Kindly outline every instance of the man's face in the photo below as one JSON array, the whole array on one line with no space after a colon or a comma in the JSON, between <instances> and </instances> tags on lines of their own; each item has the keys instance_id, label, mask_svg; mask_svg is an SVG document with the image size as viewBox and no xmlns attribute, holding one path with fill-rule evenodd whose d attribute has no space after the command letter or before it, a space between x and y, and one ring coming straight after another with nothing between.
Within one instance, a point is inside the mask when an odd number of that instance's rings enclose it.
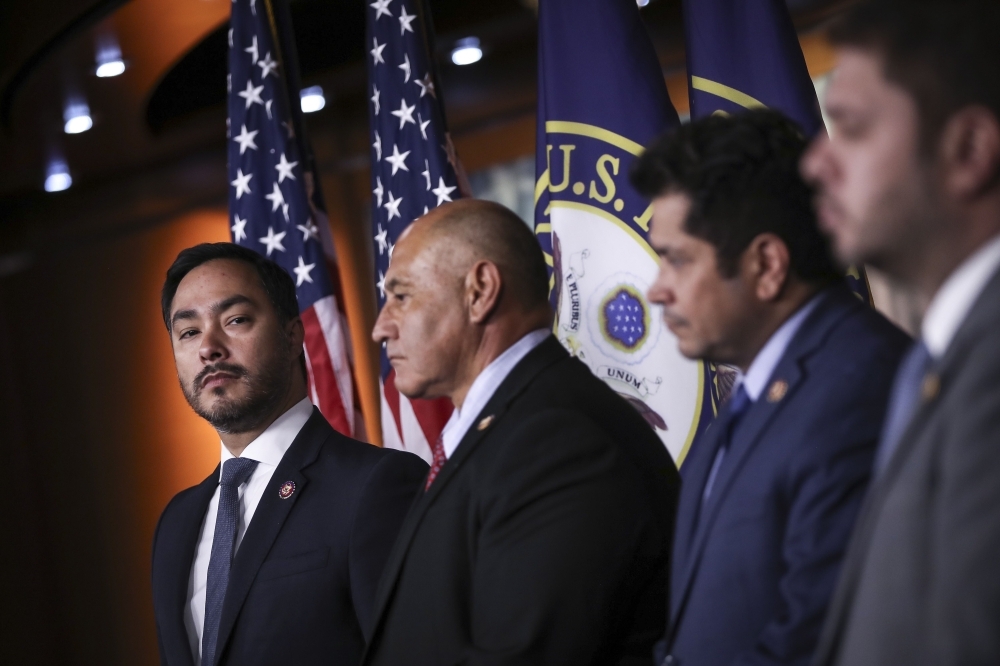
<instances>
[{"instance_id":1,"label":"man's face","mask_svg":"<svg viewBox=\"0 0 1000 666\"><path fill-rule=\"evenodd\" d=\"M724 278L718 270L716 250L713 245L684 231L684 225L691 203L687 194L668 194L654 200L649 242L660 258L659 273L647 296L650 301L662 306L664 321L677 338L680 352L689 359L701 358L722 363L735 363L741 359L739 330L751 313L751 295L738 277Z\"/></svg>"},{"instance_id":2,"label":"man's face","mask_svg":"<svg viewBox=\"0 0 1000 666\"><path fill-rule=\"evenodd\" d=\"M210 261L193 269L180 281L171 306L171 340L181 388L191 407L221 433L241 433L254 429L275 410L289 393L295 359L290 336L284 329L253 267L244 262L224 259Z\"/></svg>"},{"instance_id":3,"label":"man's face","mask_svg":"<svg viewBox=\"0 0 1000 666\"><path fill-rule=\"evenodd\" d=\"M880 57L867 51L847 48L841 51L838 66L827 93L826 104L831 123L829 138L822 134L816 138L803 159L801 172L818 188L817 205L821 225L832 237L837 255L847 264L869 263L892 273L899 273L899 264L907 249L925 235L920 232L935 218L938 211L928 159L921 157L918 110L911 96L901 87L884 79Z\"/></svg>"},{"instance_id":4,"label":"man's face","mask_svg":"<svg viewBox=\"0 0 1000 666\"><path fill-rule=\"evenodd\" d=\"M452 268L455 264L445 249L438 246L427 230L427 218L411 227L395 246L390 266L385 276L385 302L373 329L373 339L386 347L387 356L395 371L395 385L400 392L411 398L432 398L448 395L459 379L461 352L469 325L469 317L464 301L464 276Z\"/></svg>"}]
</instances>

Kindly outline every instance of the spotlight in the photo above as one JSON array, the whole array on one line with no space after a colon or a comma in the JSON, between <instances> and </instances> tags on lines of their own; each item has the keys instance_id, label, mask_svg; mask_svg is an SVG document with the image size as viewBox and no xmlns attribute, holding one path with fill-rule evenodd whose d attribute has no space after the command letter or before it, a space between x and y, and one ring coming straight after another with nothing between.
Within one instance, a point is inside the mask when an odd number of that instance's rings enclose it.
<instances>
[{"instance_id":1,"label":"spotlight","mask_svg":"<svg viewBox=\"0 0 1000 666\"><path fill-rule=\"evenodd\" d=\"M311 113L319 111L324 108L326 103L324 93L322 87L317 85L300 90L300 103L302 112L307 113Z\"/></svg>"},{"instance_id":2,"label":"spotlight","mask_svg":"<svg viewBox=\"0 0 1000 666\"><path fill-rule=\"evenodd\" d=\"M88 130L93 126L93 122L89 112L89 108L86 103L71 103L66 108L64 114L64 131L68 134L77 134Z\"/></svg>"},{"instance_id":3,"label":"spotlight","mask_svg":"<svg viewBox=\"0 0 1000 666\"><path fill-rule=\"evenodd\" d=\"M58 161L51 163L47 171L47 176L44 185L45 192L58 192L68 189L72 183L72 179L64 162Z\"/></svg>"},{"instance_id":4,"label":"spotlight","mask_svg":"<svg viewBox=\"0 0 1000 666\"><path fill-rule=\"evenodd\" d=\"M117 76L121 74L125 71L125 63L121 59L117 59L101 63L98 65L95 73L97 77L104 78L108 78Z\"/></svg>"},{"instance_id":5,"label":"spotlight","mask_svg":"<svg viewBox=\"0 0 1000 666\"><path fill-rule=\"evenodd\" d=\"M97 77L105 78L117 76L123 73L126 68L119 45L113 35L105 35L98 43L96 61L96 68L95 73Z\"/></svg>"},{"instance_id":6,"label":"spotlight","mask_svg":"<svg viewBox=\"0 0 1000 666\"><path fill-rule=\"evenodd\" d=\"M644 7L648 5L650 1L651 0L636 0L639 7Z\"/></svg>"},{"instance_id":7,"label":"spotlight","mask_svg":"<svg viewBox=\"0 0 1000 666\"><path fill-rule=\"evenodd\" d=\"M478 61L483 57L483 52L480 44L480 40L476 37L467 37L457 41L451 53L451 59L454 64L459 65L468 65Z\"/></svg>"}]
</instances>

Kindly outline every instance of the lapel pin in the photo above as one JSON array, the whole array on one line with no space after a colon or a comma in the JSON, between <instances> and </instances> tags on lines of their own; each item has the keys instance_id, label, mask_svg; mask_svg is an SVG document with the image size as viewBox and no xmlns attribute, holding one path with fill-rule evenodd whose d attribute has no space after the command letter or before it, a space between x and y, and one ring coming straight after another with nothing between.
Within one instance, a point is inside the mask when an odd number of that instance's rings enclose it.
<instances>
[{"instance_id":1,"label":"lapel pin","mask_svg":"<svg viewBox=\"0 0 1000 666\"><path fill-rule=\"evenodd\" d=\"M940 390L941 383L938 374L930 373L924 377L921 388L922 397L924 402L928 402L936 398Z\"/></svg>"},{"instance_id":2,"label":"lapel pin","mask_svg":"<svg viewBox=\"0 0 1000 666\"><path fill-rule=\"evenodd\" d=\"M768 390L767 397L768 402L773 403L781 401L787 393L788 387L788 383L784 380L779 379L772 383Z\"/></svg>"},{"instance_id":3,"label":"lapel pin","mask_svg":"<svg viewBox=\"0 0 1000 666\"><path fill-rule=\"evenodd\" d=\"M489 415L480 420L477 426L477 431L483 431L490 426L494 419L494 415Z\"/></svg>"},{"instance_id":4,"label":"lapel pin","mask_svg":"<svg viewBox=\"0 0 1000 666\"><path fill-rule=\"evenodd\" d=\"M283 499L287 499L291 497L295 490L296 486L294 482L289 480L283 483L280 487L278 492L279 498Z\"/></svg>"}]
</instances>

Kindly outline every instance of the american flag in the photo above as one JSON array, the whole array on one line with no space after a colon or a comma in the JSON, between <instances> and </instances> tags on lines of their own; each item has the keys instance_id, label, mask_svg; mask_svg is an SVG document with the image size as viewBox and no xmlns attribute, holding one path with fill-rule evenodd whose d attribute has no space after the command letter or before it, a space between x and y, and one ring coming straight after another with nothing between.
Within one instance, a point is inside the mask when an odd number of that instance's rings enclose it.
<instances>
[{"instance_id":1,"label":"american flag","mask_svg":"<svg viewBox=\"0 0 1000 666\"><path fill-rule=\"evenodd\" d=\"M419 0L376 0L367 7L366 43L369 78L368 87L371 140L372 227L374 235L375 276L379 308L385 303L384 282L395 242L410 223L435 207L469 192L450 137L446 130L442 101L429 46L431 39L425 8ZM451 403L443 399L433 401L409 400L397 391L394 384L394 373L383 348L380 355L380 380L382 391L382 429L384 446L413 452L431 462L430 444L438 437L452 410Z\"/></svg>"},{"instance_id":2,"label":"american flag","mask_svg":"<svg viewBox=\"0 0 1000 666\"><path fill-rule=\"evenodd\" d=\"M252 249L279 263L294 278L305 332L305 348L310 396L336 431L364 439L363 422L356 410L355 388L337 266L313 160L303 135L293 44L291 40L286 7L279 4L282 0L233 0L229 34L228 133L229 206L232 241Z\"/></svg>"}]
</instances>

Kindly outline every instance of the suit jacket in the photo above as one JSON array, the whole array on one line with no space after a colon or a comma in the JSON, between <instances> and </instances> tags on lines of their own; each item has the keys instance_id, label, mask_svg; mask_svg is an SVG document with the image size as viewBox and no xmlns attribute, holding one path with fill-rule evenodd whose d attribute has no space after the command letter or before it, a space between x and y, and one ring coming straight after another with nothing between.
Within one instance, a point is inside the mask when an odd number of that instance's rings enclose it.
<instances>
[{"instance_id":1,"label":"suit jacket","mask_svg":"<svg viewBox=\"0 0 1000 666\"><path fill-rule=\"evenodd\" d=\"M358 664L370 630L375 589L387 556L407 510L427 471L426 463L412 454L382 449L347 438L333 430L316 408L293 442L273 474L234 557L221 618L216 663L243 666L285 664ZM162 663L177 666L194 664L184 620L192 563L206 509L219 483L218 467L205 481L176 495L163 512L154 537L152 575L154 608ZM296 485L292 496L282 500L277 491L288 480Z\"/></svg>"},{"instance_id":2,"label":"suit jacket","mask_svg":"<svg viewBox=\"0 0 1000 666\"><path fill-rule=\"evenodd\" d=\"M815 664L973 666L1000 663L1000 272L989 282L942 358L932 367L923 386L923 404L918 408L887 465L871 489L853 536L840 583L825 626Z\"/></svg>"},{"instance_id":3,"label":"suit jacket","mask_svg":"<svg viewBox=\"0 0 1000 666\"><path fill-rule=\"evenodd\" d=\"M686 460L675 541L671 587L671 619L665 646L671 657L666 663L687 666L719 666L735 664L807 664L812 655L850 533L865 492L894 374L909 341L906 335L840 285L827 289L791 340L761 396L746 410L734 434L707 501L702 504L702 493L717 450L731 417L725 407Z\"/></svg>"},{"instance_id":4,"label":"suit jacket","mask_svg":"<svg viewBox=\"0 0 1000 666\"><path fill-rule=\"evenodd\" d=\"M418 497L405 521L376 593L376 629L363 663L393 666L516 664L570 665L646 663L665 613L666 573L678 482L676 469L664 446L640 415L551 337L527 354L504 380L426 493Z\"/></svg>"}]
</instances>

